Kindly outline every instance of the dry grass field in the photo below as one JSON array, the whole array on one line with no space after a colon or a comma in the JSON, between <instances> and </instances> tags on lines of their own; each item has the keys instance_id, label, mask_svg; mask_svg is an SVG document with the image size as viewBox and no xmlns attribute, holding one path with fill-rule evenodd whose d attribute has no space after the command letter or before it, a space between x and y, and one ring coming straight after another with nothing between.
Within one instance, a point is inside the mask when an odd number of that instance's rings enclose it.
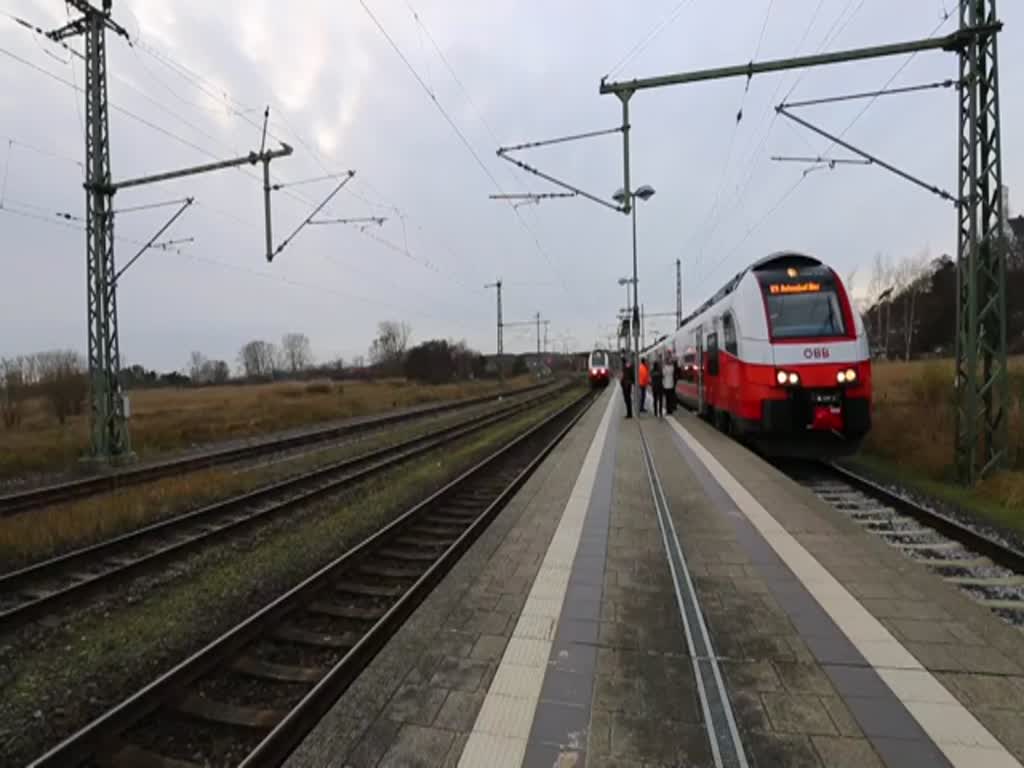
<instances>
[{"instance_id":1,"label":"dry grass field","mask_svg":"<svg viewBox=\"0 0 1024 768\"><path fill-rule=\"evenodd\" d=\"M955 407L953 397L954 365L952 360L876 363L873 368L874 408L872 431L864 445L865 458L871 463L901 474L912 474L931 484L942 485L955 481L953 439L955 427ZM971 495L985 505L999 510L998 516L1019 526L1024 524L1024 357L1010 361L1010 391L1012 404L1009 425L1010 468L979 484ZM966 498L957 488L956 493L961 501Z\"/></svg>"},{"instance_id":2,"label":"dry grass field","mask_svg":"<svg viewBox=\"0 0 1024 768\"><path fill-rule=\"evenodd\" d=\"M131 431L133 448L141 458L184 450L206 443L253 436L428 403L487 394L498 389L498 383L492 380L433 386L415 384L400 378L372 382L354 381L337 382L321 381L172 389L145 389L131 392ZM64 426L59 425L41 400L26 403L24 419L18 428L0 431L0 478L74 468L88 445L87 415L70 418ZM507 382L509 388L526 385L527 377Z\"/></svg>"}]
</instances>

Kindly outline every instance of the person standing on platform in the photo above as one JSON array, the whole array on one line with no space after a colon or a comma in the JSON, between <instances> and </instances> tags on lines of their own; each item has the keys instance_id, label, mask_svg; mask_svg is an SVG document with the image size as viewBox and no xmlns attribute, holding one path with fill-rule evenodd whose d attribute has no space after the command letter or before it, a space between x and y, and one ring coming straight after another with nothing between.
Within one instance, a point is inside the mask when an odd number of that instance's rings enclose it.
<instances>
[{"instance_id":1,"label":"person standing on platform","mask_svg":"<svg viewBox=\"0 0 1024 768\"><path fill-rule=\"evenodd\" d=\"M675 362L671 353L668 353L663 367L662 378L665 400L665 410L667 414L672 414L675 409Z\"/></svg>"},{"instance_id":2,"label":"person standing on platform","mask_svg":"<svg viewBox=\"0 0 1024 768\"><path fill-rule=\"evenodd\" d=\"M628 356L624 354L622 357L621 374L621 386L626 407L626 419L632 418L632 395L634 375L634 368Z\"/></svg>"},{"instance_id":3,"label":"person standing on platform","mask_svg":"<svg viewBox=\"0 0 1024 768\"><path fill-rule=\"evenodd\" d=\"M650 385L650 372L647 363L646 358L641 358L639 370L639 413L646 413L646 398L647 390Z\"/></svg>"},{"instance_id":4,"label":"person standing on platform","mask_svg":"<svg viewBox=\"0 0 1024 768\"><path fill-rule=\"evenodd\" d=\"M661 362L655 359L651 373L651 380L654 404L654 413L656 417L663 417L664 413L664 399L663 374Z\"/></svg>"}]
</instances>

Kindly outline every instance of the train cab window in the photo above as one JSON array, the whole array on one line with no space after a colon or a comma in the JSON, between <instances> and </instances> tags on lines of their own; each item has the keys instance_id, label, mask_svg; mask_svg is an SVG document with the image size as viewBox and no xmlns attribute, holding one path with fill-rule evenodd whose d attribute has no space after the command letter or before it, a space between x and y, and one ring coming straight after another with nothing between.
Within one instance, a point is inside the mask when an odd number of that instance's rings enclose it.
<instances>
[{"instance_id":1,"label":"train cab window","mask_svg":"<svg viewBox=\"0 0 1024 768\"><path fill-rule=\"evenodd\" d=\"M764 295L771 335L775 339L824 338L846 335L844 318L834 278L824 270L803 270L797 277L789 277L786 273L766 272L758 274Z\"/></svg>"},{"instance_id":2,"label":"train cab window","mask_svg":"<svg viewBox=\"0 0 1024 768\"><path fill-rule=\"evenodd\" d=\"M592 368L600 368L607 367L608 365L607 357L603 351L593 351L591 354L590 364Z\"/></svg>"},{"instance_id":3,"label":"train cab window","mask_svg":"<svg viewBox=\"0 0 1024 768\"><path fill-rule=\"evenodd\" d=\"M708 374L712 376L717 376L719 372L719 361L718 352L719 352L717 331L709 334L706 338L706 355L708 363Z\"/></svg>"},{"instance_id":4,"label":"train cab window","mask_svg":"<svg viewBox=\"0 0 1024 768\"><path fill-rule=\"evenodd\" d=\"M724 347L726 352L734 356L738 355L738 346L734 319L731 313L726 313L723 317L722 322Z\"/></svg>"}]
</instances>

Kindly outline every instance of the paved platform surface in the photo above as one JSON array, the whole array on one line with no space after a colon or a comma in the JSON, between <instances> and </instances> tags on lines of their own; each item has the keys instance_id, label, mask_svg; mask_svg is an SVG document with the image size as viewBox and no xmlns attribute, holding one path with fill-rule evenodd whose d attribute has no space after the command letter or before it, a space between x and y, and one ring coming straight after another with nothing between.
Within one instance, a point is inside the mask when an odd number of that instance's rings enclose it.
<instances>
[{"instance_id":1,"label":"paved platform surface","mask_svg":"<svg viewBox=\"0 0 1024 768\"><path fill-rule=\"evenodd\" d=\"M624 420L621 400L609 391L590 411L290 759L288 766L735 766L1019 766L1024 758L1024 636L743 449L684 411L669 419Z\"/></svg>"}]
</instances>

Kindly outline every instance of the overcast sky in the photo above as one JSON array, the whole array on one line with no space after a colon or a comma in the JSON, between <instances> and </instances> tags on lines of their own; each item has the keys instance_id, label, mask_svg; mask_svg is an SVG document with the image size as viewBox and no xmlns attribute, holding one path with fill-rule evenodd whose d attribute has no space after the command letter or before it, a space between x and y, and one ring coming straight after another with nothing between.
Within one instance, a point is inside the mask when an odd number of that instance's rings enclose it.
<instances>
[{"instance_id":1,"label":"overcast sky","mask_svg":"<svg viewBox=\"0 0 1024 768\"><path fill-rule=\"evenodd\" d=\"M308 333L319 360L365 354L378 320L405 320L417 341L439 336L463 340L488 353L494 349L494 296L483 283L505 279L505 320L550 319L550 339L582 349L611 334L624 291L615 282L631 270L629 219L585 199L553 200L513 210L488 194L554 189L495 157L496 147L619 125L619 100L598 94L598 82L663 20L673 18L650 43L611 74L618 79L923 37L934 33L954 0L663 0L627 3L602 0L367 0L216 0L114 0L114 14L137 44L109 36L112 166L116 180L229 157L258 147L263 105L271 105L271 135L295 145L295 154L272 164L277 182L297 181L353 169L357 175L323 212L322 217L387 216L382 227L308 226L268 267L264 257L261 183L255 169L222 172L118 193L119 209L192 195L197 201L165 235L195 240L178 251L149 251L118 286L122 363L181 369L193 348L234 363L241 343L294 331ZM907 60L902 58L757 77L748 86L742 79L640 92L632 100L634 185L651 184L658 193L639 209L641 299L650 313L674 310L674 260L684 263L685 305L693 308L749 262L777 249L799 249L817 255L866 289L873 255L955 252L953 206L877 168L850 166L803 175L803 166L771 162L770 156L818 154L830 143L778 117L771 108L792 90L791 101L881 88ZM10 21L11 14L48 28L68 21L60 0L6 0L0 8L0 164L5 210L0 213L0 356L68 346L85 351L85 246L80 224L54 214L84 215L82 115L82 62ZM951 89L880 99L846 133L847 139L948 190L956 187L956 99ZM1000 55L1004 183L1011 188L1011 210L1024 210L1024 3L1003 1ZM606 198L622 185L621 136L615 135L523 153L521 159ZM280 242L337 183L328 179L274 194L274 238ZM158 208L117 217L117 259L123 265L174 209ZM957 76L955 55L939 52L915 56L892 83L903 87ZM834 132L844 131L866 103L811 107L800 113ZM532 327L507 328L506 350L529 351L535 343ZM938 33L955 29L955 12ZM436 106L444 108L472 151Z\"/></svg>"}]
</instances>

